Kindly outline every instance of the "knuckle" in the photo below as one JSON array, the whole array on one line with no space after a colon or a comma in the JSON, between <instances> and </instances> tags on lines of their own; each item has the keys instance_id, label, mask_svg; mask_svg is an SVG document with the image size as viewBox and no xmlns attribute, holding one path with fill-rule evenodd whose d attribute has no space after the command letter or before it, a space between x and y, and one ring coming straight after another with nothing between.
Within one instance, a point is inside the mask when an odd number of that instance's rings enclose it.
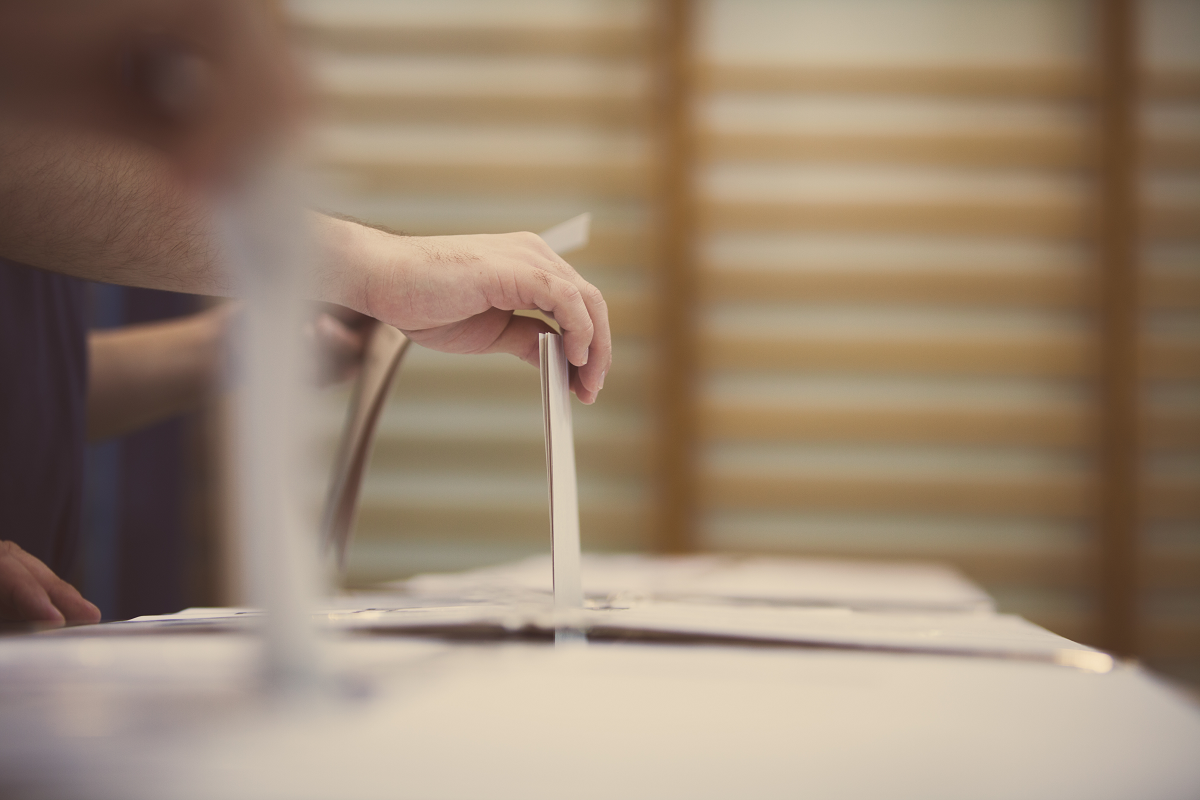
<instances>
[{"instance_id":1,"label":"knuckle","mask_svg":"<svg viewBox=\"0 0 1200 800\"><path fill-rule=\"evenodd\" d=\"M562 300L568 303L574 304L578 302L582 301L582 295L578 287L571 283L566 281L562 282L560 291Z\"/></svg>"},{"instance_id":2,"label":"knuckle","mask_svg":"<svg viewBox=\"0 0 1200 800\"><path fill-rule=\"evenodd\" d=\"M596 287L590 284L585 284L584 295L592 304L600 308L606 308L607 304L602 292Z\"/></svg>"},{"instance_id":3,"label":"knuckle","mask_svg":"<svg viewBox=\"0 0 1200 800\"><path fill-rule=\"evenodd\" d=\"M537 281L545 288L549 289L552 284L552 276L544 270L540 269L535 269L532 273L532 277Z\"/></svg>"}]
</instances>

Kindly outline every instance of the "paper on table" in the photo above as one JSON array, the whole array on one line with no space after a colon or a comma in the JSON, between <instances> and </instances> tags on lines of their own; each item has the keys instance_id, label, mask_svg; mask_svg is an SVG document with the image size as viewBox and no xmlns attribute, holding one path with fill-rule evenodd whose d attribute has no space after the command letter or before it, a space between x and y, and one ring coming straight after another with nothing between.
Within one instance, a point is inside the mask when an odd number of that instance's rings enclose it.
<instances>
[{"instance_id":1,"label":"paper on table","mask_svg":"<svg viewBox=\"0 0 1200 800\"><path fill-rule=\"evenodd\" d=\"M1110 671L1114 662L1109 655L1059 636L1018 617L988 612L853 611L848 609L636 600L625 604L597 605L571 610L566 626L584 630L591 639L742 644L765 644L934 654L1037 661L1097 672ZM345 598L317 616L337 629L367 632L424 635L482 636L489 640L499 634L538 631L558 634L564 626L562 606L545 602L498 602L377 596L372 598ZM55 632L67 636L90 636L156 628L238 629L253 623L257 612L246 610L196 609L176 614Z\"/></svg>"},{"instance_id":2,"label":"paper on table","mask_svg":"<svg viewBox=\"0 0 1200 800\"><path fill-rule=\"evenodd\" d=\"M862 610L988 611L995 606L988 594L951 568L940 564L811 558L755 557L716 554L673 556L587 553L582 555L582 579L586 598L636 597L663 600L700 599L716 601L823 606L840 606ZM516 562L462 572L422 575L389 585L411 596L459 596L509 598L551 592L546 556L535 556Z\"/></svg>"},{"instance_id":3,"label":"paper on table","mask_svg":"<svg viewBox=\"0 0 1200 800\"><path fill-rule=\"evenodd\" d=\"M321 536L324 549L333 551L338 569L344 568L357 508L362 477L369 459L375 431L400 362L410 343L402 332L388 325L381 323L376 325L365 351L363 365L354 389L345 425L331 472L331 479L322 517ZM589 241L591 212L576 216L539 234L555 252L561 255L585 247Z\"/></svg>"},{"instance_id":4,"label":"paper on table","mask_svg":"<svg viewBox=\"0 0 1200 800\"><path fill-rule=\"evenodd\" d=\"M540 364L551 526L552 583L555 605L564 609L582 606L582 589L580 567L580 540L578 498L570 404L569 369L562 338L558 333L544 333L539 336Z\"/></svg>"}]
</instances>

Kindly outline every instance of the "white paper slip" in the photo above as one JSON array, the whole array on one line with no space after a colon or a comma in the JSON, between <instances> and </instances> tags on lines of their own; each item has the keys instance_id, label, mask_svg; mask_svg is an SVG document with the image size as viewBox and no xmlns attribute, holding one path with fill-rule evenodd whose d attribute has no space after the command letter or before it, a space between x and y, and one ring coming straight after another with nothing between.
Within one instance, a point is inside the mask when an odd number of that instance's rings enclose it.
<instances>
[{"instance_id":1,"label":"white paper slip","mask_svg":"<svg viewBox=\"0 0 1200 800\"><path fill-rule=\"evenodd\" d=\"M547 243L554 252L561 255L581 249L587 246L590 234L591 212L586 212L550 228L539 235Z\"/></svg>"},{"instance_id":2,"label":"white paper slip","mask_svg":"<svg viewBox=\"0 0 1200 800\"><path fill-rule=\"evenodd\" d=\"M582 605L580 538L578 496L570 402L569 369L561 334L544 333L539 336L540 367L550 511L552 575L555 606L577 608Z\"/></svg>"}]
</instances>

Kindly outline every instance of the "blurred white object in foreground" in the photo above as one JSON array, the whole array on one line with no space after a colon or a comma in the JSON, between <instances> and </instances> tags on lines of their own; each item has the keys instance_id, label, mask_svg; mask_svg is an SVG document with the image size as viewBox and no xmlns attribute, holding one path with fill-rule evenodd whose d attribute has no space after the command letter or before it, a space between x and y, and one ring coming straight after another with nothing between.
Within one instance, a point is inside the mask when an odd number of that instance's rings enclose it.
<instances>
[{"instance_id":1,"label":"blurred white object in foreground","mask_svg":"<svg viewBox=\"0 0 1200 800\"><path fill-rule=\"evenodd\" d=\"M297 174L274 163L258 170L225 197L218 211L219 244L245 301L244 327L233 343L241 377L232 449L238 541L242 548L244 594L249 602L265 611L263 669L269 689L285 695L313 684L319 672L316 636L312 616L318 585L317 546L314 523L304 514L297 493L304 477L301 471L308 463L306 402L308 391L302 370L302 324L311 256Z\"/></svg>"}]
</instances>

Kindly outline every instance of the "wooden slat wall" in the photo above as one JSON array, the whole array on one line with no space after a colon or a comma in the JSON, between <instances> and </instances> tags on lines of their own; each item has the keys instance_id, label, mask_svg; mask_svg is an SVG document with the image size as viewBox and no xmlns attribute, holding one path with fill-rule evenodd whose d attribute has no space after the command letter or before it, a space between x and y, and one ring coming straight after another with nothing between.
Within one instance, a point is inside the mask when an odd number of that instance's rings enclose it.
<instances>
[{"instance_id":1,"label":"wooden slat wall","mask_svg":"<svg viewBox=\"0 0 1200 800\"><path fill-rule=\"evenodd\" d=\"M596 407L575 407L583 528L589 549L643 549L648 541L650 434L647 414L648 336L655 327L648 198L656 191L651 154L648 48L653 18L644 2L529 0L507 3L454 0L439 3L308 0L291 4L294 27L311 56L320 120L314 137L336 211L415 235L539 230L586 210L595 213L592 245L569 260L606 293L616 342L616 364ZM509 356L445 356L416 348L407 361L384 419L367 481L347 581L357 586L424 571L460 569L545 551L549 534L537 371ZM345 393L331 393L324 416L330 447L341 423Z\"/></svg>"},{"instance_id":2,"label":"wooden slat wall","mask_svg":"<svg viewBox=\"0 0 1200 800\"><path fill-rule=\"evenodd\" d=\"M949 558L994 591L1005 606L1082 639L1098 637L1096 566L1096 383L1102 352L1093 314L1100 286L1095 250L1099 196L1091 192L1102 141L1092 120L1104 85L1082 37L1094 10L1086 3L897 3L889 10L854 2L736 3L704 3L710 28L702 41L699 152L709 179L701 181L702 345L705 520L698 531L700 545L722 549ZM1195 380L1200 362L1197 340L1147 337L1143 361L1147 375L1167 380ZM1143 298L1147 308L1194 307L1194 275L1150 275ZM1197 424L1195 407L1152 411L1146 437L1177 449ZM1192 510L1187 483L1151 482L1147 489L1148 514L1175 518ZM1190 145L1169 133L1146 145L1159 163L1187 161ZM1186 230L1190 222L1171 209L1154 209L1147 224ZM761 177L769 169L795 176L791 187ZM1005 53L993 31L1002 29L1018 43ZM927 31L950 28L960 41L930 39ZM800 34L792 47L772 27ZM837 181L864 187L847 193Z\"/></svg>"},{"instance_id":3,"label":"wooden slat wall","mask_svg":"<svg viewBox=\"0 0 1200 800\"><path fill-rule=\"evenodd\" d=\"M1142 71L1139 124L1142 220L1139 260L1143 311L1140 321L1144 338L1157 337L1180 353L1200 342L1200 308L1191 298L1191 283L1200 277L1200 114L1200 3L1156 0L1142 3L1137 23ZM1143 364L1141 433L1143 490L1137 576L1136 640L1139 655L1153 667L1200 685L1200 562L1200 442L1187 433L1200 405L1200 384L1194 366L1200 359L1189 353L1190 371L1168 375L1156 374L1157 363L1147 357ZM1178 427L1162 424L1170 415L1175 415Z\"/></svg>"},{"instance_id":4,"label":"wooden slat wall","mask_svg":"<svg viewBox=\"0 0 1200 800\"><path fill-rule=\"evenodd\" d=\"M594 244L573 261L607 293L618 338L617 364L597 408L576 409L587 549L721 550L949 560L986 585L1010 609L1083 641L1115 644L1172 673L1200 681L1200 110L1199 16L1190 0L1140 2L1142 120L1136 139L1143 180L1137 282L1141 523L1130 592L1112 594L1115 548L1100 546L1102 432L1110 425L1100 393L1114 341L1101 323L1106 281L1103 168L1112 141L1100 114L1113 86L1094 39L1107 0L555 0L415 2L307 0L293 5L298 33L312 48L323 122L316 138L342 211L415 234L537 228L586 209L598 212ZM353 582L491 562L545 548L546 520L536 374L511 359L439 357L420 351L407 365L372 467L351 574ZM1120 613L1134 634L1123 643L1111 636ZM341 412L336 395L327 409L331 436Z\"/></svg>"}]
</instances>

